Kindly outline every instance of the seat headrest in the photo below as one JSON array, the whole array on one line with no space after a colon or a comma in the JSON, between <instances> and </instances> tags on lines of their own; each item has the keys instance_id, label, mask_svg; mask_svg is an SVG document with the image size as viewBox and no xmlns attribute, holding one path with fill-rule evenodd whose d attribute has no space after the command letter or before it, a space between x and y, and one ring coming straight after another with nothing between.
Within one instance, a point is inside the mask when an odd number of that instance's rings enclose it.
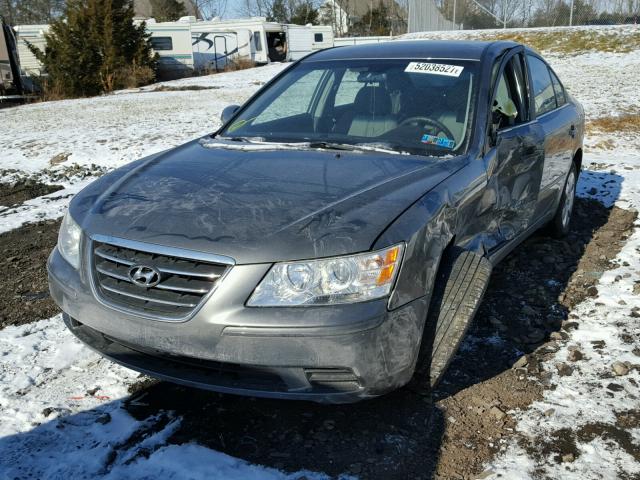
<instances>
[{"instance_id":1,"label":"seat headrest","mask_svg":"<svg viewBox=\"0 0 640 480\"><path fill-rule=\"evenodd\" d=\"M387 115L391 113L391 99L389 94L385 88L381 87L366 86L360 90L356 96L354 104L355 113L359 114L380 115Z\"/></svg>"}]
</instances>

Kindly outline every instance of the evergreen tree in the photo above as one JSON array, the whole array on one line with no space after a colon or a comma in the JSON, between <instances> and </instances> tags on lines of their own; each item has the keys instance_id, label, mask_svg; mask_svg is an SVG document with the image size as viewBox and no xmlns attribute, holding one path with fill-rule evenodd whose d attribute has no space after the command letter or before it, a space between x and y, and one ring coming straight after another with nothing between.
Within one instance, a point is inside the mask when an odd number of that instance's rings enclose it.
<instances>
[{"instance_id":1,"label":"evergreen tree","mask_svg":"<svg viewBox=\"0 0 640 480\"><path fill-rule=\"evenodd\" d=\"M67 0L66 6L63 16L51 23L49 33L45 35L47 44L44 52L30 45L30 49L43 64L47 73L46 90L50 95L68 97L87 96L148 83L153 80L156 61L148 41L149 37L144 23L136 25L133 21L134 13L132 2L128 0Z\"/></svg>"},{"instance_id":2,"label":"evergreen tree","mask_svg":"<svg viewBox=\"0 0 640 480\"><path fill-rule=\"evenodd\" d=\"M315 8L310 0L305 0L294 7L290 18L289 23L300 25L313 24L318 24L319 11Z\"/></svg>"},{"instance_id":3,"label":"evergreen tree","mask_svg":"<svg viewBox=\"0 0 640 480\"><path fill-rule=\"evenodd\" d=\"M267 18L268 21L271 21L283 23L289 23L289 17L287 7L284 0L274 0L272 5L270 14Z\"/></svg>"},{"instance_id":4,"label":"evergreen tree","mask_svg":"<svg viewBox=\"0 0 640 480\"><path fill-rule=\"evenodd\" d=\"M391 30L391 24L389 12L389 9L382 0L380 1L377 7L372 9L370 8L364 16L357 22L353 26L351 30L358 35L363 35L386 36L390 34Z\"/></svg>"},{"instance_id":5,"label":"evergreen tree","mask_svg":"<svg viewBox=\"0 0 640 480\"><path fill-rule=\"evenodd\" d=\"M176 0L151 0L152 14L156 21L160 22L175 21L182 17L187 15L187 12L183 3Z\"/></svg>"}]
</instances>

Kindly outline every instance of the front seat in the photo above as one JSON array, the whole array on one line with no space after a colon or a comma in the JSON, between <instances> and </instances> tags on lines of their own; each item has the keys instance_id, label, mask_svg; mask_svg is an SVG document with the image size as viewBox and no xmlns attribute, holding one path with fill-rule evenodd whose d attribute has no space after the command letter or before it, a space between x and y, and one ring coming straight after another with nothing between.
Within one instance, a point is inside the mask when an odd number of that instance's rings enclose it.
<instances>
[{"instance_id":1,"label":"front seat","mask_svg":"<svg viewBox=\"0 0 640 480\"><path fill-rule=\"evenodd\" d=\"M465 132L464 132L468 95L468 80L462 79L449 89L438 103L443 108L437 118L442 124L448 128L453 135L456 143L456 146L460 144Z\"/></svg>"},{"instance_id":2,"label":"front seat","mask_svg":"<svg viewBox=\"0 0 640 480\"><path fill-rule=\"evenodd\" d=\"M340 131L346 131L348 135L373 138L381 135L397 127L397 121L395 116L391 114L392 108L390 95L386 89L382 87L366 86L359 91L354 102L353 111L341 118L340 124L337 129Z\"/></svg>"}]
</instances>

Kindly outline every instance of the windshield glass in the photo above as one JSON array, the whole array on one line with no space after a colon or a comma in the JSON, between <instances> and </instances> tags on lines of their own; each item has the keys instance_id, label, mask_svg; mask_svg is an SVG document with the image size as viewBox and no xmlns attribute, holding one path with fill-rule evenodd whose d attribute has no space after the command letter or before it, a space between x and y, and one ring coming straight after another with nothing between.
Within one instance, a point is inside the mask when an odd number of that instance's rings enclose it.
<instances>
[{"instance_id":1,"label":"windshield glass","mask_svg":"<svg viewBox=\"0 0 640 480\"><path fill-rule=\"evenodd\" d=\"M220 135L227 138L242 140L272 142L325 142L325 146L332 144L344 144L374 147L420 155L447 155L464 153L467 147L476 92L476 62L444 60L340 60L332 61L303 62L295 66L254 100Z\"/></svg>"}]
</instances>

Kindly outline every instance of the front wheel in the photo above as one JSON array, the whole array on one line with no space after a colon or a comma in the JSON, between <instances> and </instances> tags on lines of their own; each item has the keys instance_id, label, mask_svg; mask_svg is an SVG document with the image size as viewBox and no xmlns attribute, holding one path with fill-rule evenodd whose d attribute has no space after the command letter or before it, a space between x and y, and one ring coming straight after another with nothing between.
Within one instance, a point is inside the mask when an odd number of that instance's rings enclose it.
<instances>
[{"instance_id":1,"label":"front wheel","mask_svg":"<svg viewBox=\"0 0 640 480\"><path fill-rule=\"evenodd\" d=\"M567 235L569 231L570 223L574 205L577 179L577 170L576 165L573 161L565 183L565 184L557 211L553 219L550 223L550 227L551 235L557 238L561 238Z\"/></svg>"}]
</instances>

